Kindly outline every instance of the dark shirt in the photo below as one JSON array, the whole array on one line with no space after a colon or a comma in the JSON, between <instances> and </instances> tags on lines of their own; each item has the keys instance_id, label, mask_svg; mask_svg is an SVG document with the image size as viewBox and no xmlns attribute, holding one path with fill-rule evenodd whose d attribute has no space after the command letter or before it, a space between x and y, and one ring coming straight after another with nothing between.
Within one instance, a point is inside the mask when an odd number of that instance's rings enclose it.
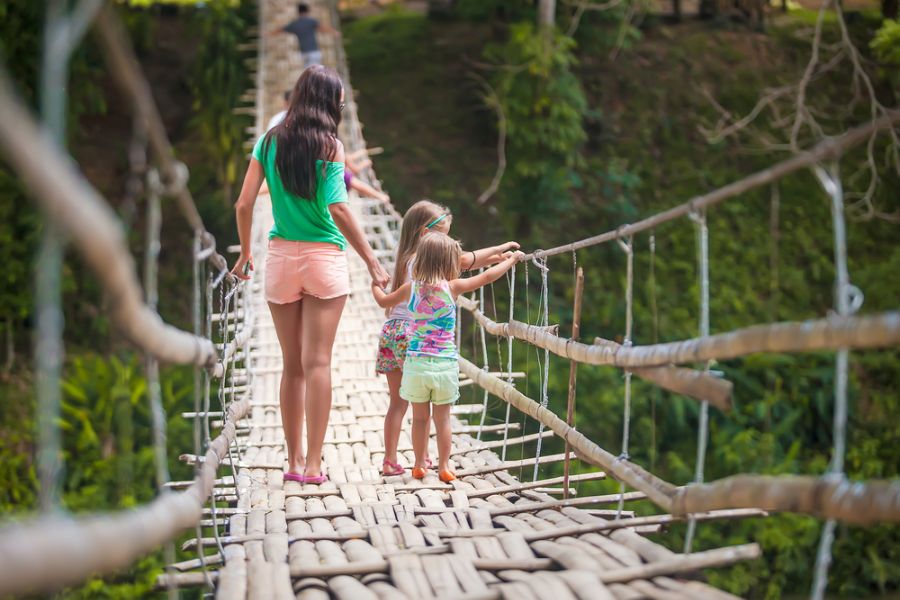
<instances>
[{"instance_id":1,"label":"dark shirt","mask_svg":"<svg viewBox=\"0 0 900 600\"><path fill-rule=\"evenodd\" d=\"M301 53L306 53L316 51L319 49L316 38L316 32L318 25L318 20L308 17L301 17L284 26L283 31L294 34L298 39Z\"/></svg>"}]
</instances>

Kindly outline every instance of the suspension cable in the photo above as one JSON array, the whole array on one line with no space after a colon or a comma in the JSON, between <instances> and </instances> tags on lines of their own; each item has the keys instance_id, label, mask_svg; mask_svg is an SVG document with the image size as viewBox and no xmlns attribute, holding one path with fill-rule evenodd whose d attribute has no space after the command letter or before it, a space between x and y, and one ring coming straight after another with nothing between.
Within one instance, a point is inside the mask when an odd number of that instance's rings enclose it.
<instances>
[{"instance_id":1,"label":"suspension cable","mask_svg":"<svg viewBox=\"0 0 900 600\"><path fill-rule=\"evenodd\" d=\"M516 265L514 262L508 274L509 288L509 319L510 323L514 318ZM505 425L503 433L503 444L501 452L501 461L506 461L506 455L509 432L509 425L511 409L511 404L506 401ZM507 383L513 386L513 378L512 374L513 364L513 337L508 335L507 342Z\"/></svg>"},{"instance_id":2,"label":"suspension cable","mask_svg":"<svg viewBox=\"0 0 900 600\"><path fill-rule=\"evenodd\" d=\"M814 171L817 178L830 199L834 240L834 257L836 276L834 295L835 308L838 315L845 317L856 313L862 305L864 299L861 290L850 283L847 261L846 230L844 215L844 195L836 161L826 170L817 166ZM846 445L846 431L848 408L848 370L849 352L845 347L837 352L835 361L835 392L833 426L833 452L828 472L831 477L840 480L844 479L844 460ZM812 600L822 600L828 583L828 572L832 559L831 549L837 521L830 519L824 525L817 552L811 595Z\"/></svg>"},{"instance_id":3,"label":"suspension cable","mask_svg":"<svg viewBox=\"0 0 900 600\"><path fill-rule=\"evenodd\" d=\"M617 242L626 255L626 325L623 346L628 347L632 346L633 309L633 236L628 236L627 242L620 239ZM624 392L622 442L622 450L619 458L629 460L630 425L631 413L631 386L632 374L630 370L624 370ZM620 494L615 518L620 520L624 504L625 483L620 481Z\"/></svg>"},{"instance_id":4,"label":"suspension cable","mask_svg":"<svg viewBox=\"0 0 900 600\"><path fill-rule=\"evenodd\" d=\"M533 259L535 266L537 266L541 274L541 296L543 307L542 318L541 322L543 327L549 326L549 304L548 275L549 269L544 258ZM550 354L549 349L544 349L544 355L543 368L541 372L541 389L540 404L545 409L548 405L549 360ZM536 453L533 474L533 481L537 480L540 462L542 442L542 436L544 424L539 422L539 433L536 446Z\"/></svg>"},{"instance_id":5,"label":"suspension cable","mask_svg":"<svg viewBox=\"0 0 900 600\"><path fill-rule=\"evenodd\" d=\"M699 211L690 214L690 218L696 225L698 240L700 291L700 303L699 332L702 337L708 337L710 333L709 314L709 270L708 247L708 229L705 211ZM709 402L703 399L700 406L695 472L694 483L702 483L704 479L704 470L708 439ZM684 553L691 553L696 527L696 522L695 518L690 518L687 525L684 548ZM707 360L704 372L708 374L712 360Z\"/></svg>"},{"instance_id":6,"label":"suspension cable","mask_svg":"<svg viewBox=\"0 0 900 600\"><path fill-rule=\"evenodd\" d=\"M480 344L482 355L482 370L489 373L489 362L486 338L486 333L483 326L475 324L480 336ZM482 437L482 432L486 417L489 395L487 389L483 389L483 403L478 432L477 433L477 439L480 441ZM482 311L485 310L485 302L484 285L479 290L479 304ZM484 268L480 268L479 273L484 273Z\"/></svg>"}]
</instances>

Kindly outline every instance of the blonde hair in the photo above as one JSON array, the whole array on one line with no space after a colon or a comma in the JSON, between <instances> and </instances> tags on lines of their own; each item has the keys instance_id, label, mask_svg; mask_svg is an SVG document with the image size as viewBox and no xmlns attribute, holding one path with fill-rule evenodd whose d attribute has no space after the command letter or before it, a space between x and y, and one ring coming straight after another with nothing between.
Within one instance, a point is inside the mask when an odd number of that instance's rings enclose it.
<instances>
[{"instance_id":1,"label":"blonde hair","mask_svg":"<svg viewBox=\"0 0 900 600\"><path fill-rule=\"evenodd\" d=\"M425 199L417 202L408 209L403 218L391 289L397 289L406 282L409 262L416 253L421 239L423 230L431 223L443 214L452 220L452 213L445 207L429 200Z\"/></svg>"},{"instance_id":2,"label":"blonde hair","mask_svg":"<svg viewBox=\"0 0 900 600\"><path fill-rule=\"evenodd\" d=\"M445 234L437 232L430 232L422 236L416 255L416 259L413 268L413 278L419 282L432 285L444 281L456 279L460 276L460 262L461 248L459 242Z\"/></svg>"}]
</instances>

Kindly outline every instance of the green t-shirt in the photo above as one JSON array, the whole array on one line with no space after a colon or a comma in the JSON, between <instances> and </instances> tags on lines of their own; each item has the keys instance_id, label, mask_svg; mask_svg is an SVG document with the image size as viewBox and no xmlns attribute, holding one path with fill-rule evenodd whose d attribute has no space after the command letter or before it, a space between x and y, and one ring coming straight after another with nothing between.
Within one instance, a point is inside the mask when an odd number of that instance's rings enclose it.
<instances>
[{"instance_id":1,"label":"green t-shirt","mask_svg":"<svg viewBox=\"0 0 900 600\"><path fill-rule=\"evenodd\" d=\"M273 137L265 157L263 151L264 135L256 142L251 156L262 164L271 199L274 219L274 225L269 234L269 239L276 237L292 241L324 242L335 244L342 250L346 248L347 243L334 221L328 208L332 204L349 201L344 179L344 163L336 162L327 162L324 177L321 169L323 160L316 160L317 176L316 199L306 199L295 195L285 189L276 167L276 141Z\"/></svg>"}]
</instances>

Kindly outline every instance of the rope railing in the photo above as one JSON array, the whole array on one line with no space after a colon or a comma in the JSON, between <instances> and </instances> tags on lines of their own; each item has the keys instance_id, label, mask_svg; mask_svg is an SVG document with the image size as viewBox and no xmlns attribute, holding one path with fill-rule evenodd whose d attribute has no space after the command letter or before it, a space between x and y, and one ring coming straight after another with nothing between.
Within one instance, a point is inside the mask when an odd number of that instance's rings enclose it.
<instances>
[{"instance_id":1,"label":"rope railing","mask_svg":"<svg viewBox=\"0 0 900 600\"><path fill-rule=\"evenodd\" d=\"M236 285L204 224L187 187L187 168L175 158L148 86L113 8L95 0L83 0L67 15L63 2L53 2L48 10L46 45L49 66L44 64L41 97L52 98L65 88L69 53L94 19L110 70L131 100L136 118L128 195L132 202L142 188L148 202L143 291L121 222L96 189L90 185L61 147L63 102L45 102L53 110L42 110L45 125L40 124L17 96L4 68L0 66L0 149L44 212L47 231L58 237L56 260L37 263L39 281L59 272L62 246L71 240L99 281L107 296L111 320L124 337L144 352L159 496L134 510L70 516L58 503L61 468L57 418L59 393L48 394L48 386L58 387L58 374L40 388L42 424L38 455L48 458L40 469L42 515L0 528L0 596L51 592L94 575L104 575L132 564L137 558L166 544L166 563L174 561L173 539L187 527L202 525L203 506L211 497L210 513L217 536L219 527L214 490L218 468L227 454L235 480L233 445L237 437L237 422L250 413L249 395L237 400L232 364L243 359L247 378L252 376L245 349L253 326L253 311L244 298L246 285ZM159 202L162 195L175 196L180 211L194 232L194 246L189 256L195 271L195 326L193 334L165 323L157 312L157 264L161 218ZM194 479L183 492L169 491L166 445L166 415L161 403L160 362L194 365L196 402L204 408L204 422L197 421L195 455L204 457L197 462ZM221 379L218 396L225 419L217 436L212 438L209 416L212 376ZM221 331L221 353L216 352L211 324L214 293L218 289L223 319ZM58 292L43 296L41 314L60 313ZM51 354L62 357L61 319L58 327L40 338L54 338L60 348ZM237 316L229 323L229 306L243 299L240 330ZM148 142L158 165L148 169L144 144ZM197 277L208 261L213 271L209 278ZM228 326L238 330L229 340ZM176 589L169 587L169 598L176 597Z\"/></svg>"},{"instance_id":2,"label":"rope railing","mask_svg":"<svg viewBox=\"0 0 900 600\"><path fill-rule=\"evenodd\" d=\"M635 463L606 451L535 400L529 398L501 379L485 372L464 358L459 358L460 371L481 386L532 418L542 423L573 448L581 460L599 466L616 479L639 491L660 508L677 516L722 509L747 508L808 514L837 520L851 524L866 525L878 522L900 523L900 481L849 482L841 478L825 477L741 475L706 484L695 484L679 487L650 473Z\"/></svg>"},{"instance_id":3,"label":"rope railing","mask_svg":"<svg viewBox=\"0 0 900 600\"><path fill-rule=\"evenodd\" d=\"M725 333L673 342L631 347L607 343L589 345L558 336L542 327L530 325L517 321L497 323L491 320L475 307L475 302L460 298L460 306L473 314L477 322L494 335L517 338L562 357L585 364L616 366L621 368L662 367L678 364L730 359L761 352L784 353L809 352L838 349L843 347L860 349L889 347L900 344L900 312L894 311L859 317L831 317L800 322L787 322L752 326Z\"/></svg>"},{"instance_id":4,"label":"rope railing","mask_svg":"<svg viewBox=\"0 0 900 600\"><path fill-rule=\"evenodd\" d=\"M237 435L235 423L250 412L250 401L247 397L229 407L227 418L220 434L210 444L193 483L184 491L162 493L150 503L129 511L72 517L50 516L5 527L0 534L0 596L48 592L79 582L89 575L113 572L128 566L137 558L153 550L199 521L202 515L202 506L213 490L217 468Z\"/></svg>"},{"instance_id":5,"label":"rope railing","mask_svg":"<svg viewBox=\"0 0 900 600\"><path fill-rule=\"evenodd\" d=\"M892 110L881 117L849 131L840 136L822 141L811 149L744 178L703 195L697 196L679 205L632 224L626 224L602 234L544 250L537 250L527 255L522 259L544 258L574 251L620 239L625 239L637 233L652 230L661 224L681 218L778 180L793 173L813 166L823 161L835 158L855 147L868 142L874 133L893 126L900 121L900 110Z\"/></svg>"},{"instance_id":6,"label":"rope railing","mask_svg":"<svg viewBox=\"0 0 900 600\"><path fill-rule=\"evenodd\" d=\"M210 366L215 363L216 353L211 342L167 324L144 302L134 262L129 252L124 234L116 216L99 194L78 171L72 161L45 133L14 93L5 71L0 68L0 147L8 161L31 191L49 219L70 236L91 269L96 275L108 294L111 314L116 326L129 341L162 362Z\"/></svg>"},{"instance_id":7,"label":"rope railing","mask_svg":"<svg viewBox=\"0 0 900 600\"><path fill-rule=\"evenodd\" d=\"M227 260L216 251L215 239L206 229L187 184L187 167L181 162L176 160L160 114L153 97L150 86L143 74L123 26L115 12L116 8L111 4L106 4L99 12L95 22L98 40L103 50L102 54L115 80L128 97L137 116L144 121L149 145L160 166L163 182L169 192L175 197L180 211L194 232L199 234L202 242L201 257L209 262L219 272L228 272Z\"/></svg>"}]
</instances>

